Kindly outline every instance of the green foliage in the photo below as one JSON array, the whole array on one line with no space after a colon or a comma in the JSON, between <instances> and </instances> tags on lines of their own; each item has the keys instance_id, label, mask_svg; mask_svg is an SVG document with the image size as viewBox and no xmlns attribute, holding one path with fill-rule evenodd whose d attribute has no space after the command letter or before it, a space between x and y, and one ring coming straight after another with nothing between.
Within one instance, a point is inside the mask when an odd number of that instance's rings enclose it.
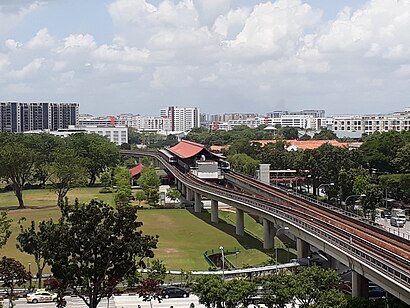
<instances>
[{"instance_id":1,"label":"green foliage","mask_svg":"<svg viewBox=\"0 0 410 308\"><path fill-rule=\"evenodd\" d=\"M142 201L146 200L146 197L147 199L145 192L142 190L138 190L135 194L135 198L139 203L140 206L141 202Z\"/></svg>"},{"instance_id":2,"label":"green foliage","mask_svg":"<svg viewBox=\"0 0 410 308\"><path fill-rule=\"evenodd\" d=\"M95 134L74 134L67 137L67 145L72 148L78 156L83 158L86 170L87 170L89 178L89 185L93 185L100 174L109 168L117 165L119 161L119 151L115 144L108 141L105 137Z\"/></svg>"},{"instance_id":3,"label":"green foliage","mask_svg":"<svg viewBox=\"0 0 410 308\"><path fill-rule=\"evenodd\" d=\"M236 154L234 155L228 159L231 164L231 167L236 171L244 173L250 175L254 175L258 167L260 162L259 161L254 159L246 154Z\"/></svg>"},{"instance_id":4,"label":"green foliage","mask_svg":"<svg viewBox=\"0 0 410 308\"><path fill-rule=\"evenodd\" d=\"M159 194L160 178L157 174L154 168L148 167L144 167L138 180L138 184L142 189L147 197L147 201L151 204L155 204L158 202L159 198Z\"/></svg>"},{"instance_id":5,"label":"green foliage","mask_svg":"<svg viewBox=\"0 0 410 308\"><path fill-rule=\"evenodd\" d=\"M107 171L106 171L102 173L100 177L101 184L102 184L104 188L106 188L111 185L111 172Z\"/></svg>"},{"instance_id":6,"label":"green foliage","mask_svg":"<svg viewBox=\"0 0 410 308\"><path fill-rule=\"evenodd\" d=\"M49 168L50 172L49 180L52 184L53 189L57 196L57 205L61 206L66 195L72 188L85 185L87 177L87 172L84 166L85 164L85 160L77 155L74 150L65 146L63 146L56 149L54 153L54 158Z\"/></svg>"},{"instance_id":7,"label":"green foliage","mask_svg":"<svg viewBox=\"0 0 410 308\"><path fill-rule=\"evenodd\" d=\"M365 177L368 176L368 171L361 167L357 168L353 168L349 169L342 168L339 173L339 178L340 188L339 192L342 200L344 200L349 196L353 194L354 194L354 186L356 178L361 176Z\"/></svg>"},{"instance_id":8,"label":"green foliage","mask_svg":"<svg viewBox=\"0 0 410 308\"><path fill-rule=\"evenodd\" d=\"M264 146L260 154L260 162L265 163L271 164L271 169L276 169L276 170L296 168L298 164L296 160L297 152L289 152L285 149L286 143L282 141L279 141L274 143L270 143Z\"/></svg>"},{"instance_id":9,"label":"green foliage","mask_svg":"<svg viewBox=\"0 0 410 308\"><path fill-rule=\"evenodd\" d=\"M3 288L5 288L7 293L7 297L8 297L12 307L14 306L12 300L13 299L15 286L20 286L27 282L30 278L29 274L26 271L23 265L18 261L12 258L8 258L4 256L0 261L0 280Z\"/></svg>"},{"instance_id":10,"label":"green foliage","mask_svg":"<svg viewBox=\"0 0 410 308\"><path fill-rule=\"evenodd\" d=\"M321 299L328 299L323 293L331 292L333 293L332 289L336 289L335 288L340 280L339 274L335 271L330 269L324 269L314 266L308 267L303 270L295 275L290 280L290 285L292 292L293 296L304 306L308 306L314 303L317 305L321 304Z\"/></svg>"},{"instance_id":11,"label":"green foliage","mask_svg":"<svg viewBox=\"0 0 410 308\"><path fill-rule=\"evenodd\" d=\"M162 260L154 259L154 261L153 259L149 268L148 267L147 275L149 278L154 279L160 283L158 284L163 284L167 274L167 270Z\"/></svg>"},{"instance_id":12,"label":"green foliage","mask_svg":"<svg viewBox=\"0 0 410 308\"><path fill-rule=\"evenodd\" d=\"M11 234L11 229L10 231L12 219L8 219L7 214L6 212L0 212L0 248L2 248L7 242Z\"/></svg>"},{"instance_id":13,"label":"green foliage","mask_svg":"<svg viewBox=\"0 0 410 308\"><path fill-rule=\"evenodd\" d=\"M117 186L117 191L115 197L115 201L116 205L125 205L129 204L131 195L132 195L131 187L130 182L130 173L128 169L124 167L117 167L115 170L114 175L115 183Z\"/></svg>"},{"instance_id":14,"label":"green foliage","mask_svg":"<svg viewBox=\"0 0 410 308\"><path fill-rule=\"evenodd\" d=\"M19 202L19 208L25 208L22 192L25 184L33 178L34 174L35 165L38 160L38 155L34 148L34 139L32 135L24 134L0 133L0 177L10 183L11 183L16 196Z\"/></svg>"},{"instance_id":15,"label":"green foliage","mask_svg":"<svg viewBox=\"0 0 410 308\"><path fill-rule=\"evenodd\" d=\"M289 282L291 278L292 273L286 271L282 271L274 275L271 275L261 279L263 291L262 300L268 307L272 307L274 305L279 307L283 307L293 299L293 294Z\"/></svg>"},{"instance_id":16,"label":"green foliage","mask_svg":"<svg viewBox=\"0 0 410 308\"><path fill-rule=\"evenodd\" d=\"M182 196L179 190L175 188L171 188L167 190L166 196L169 198L173 201L179 200L181 197Z\"/></svg>"},{"instance_id":17,"label":"green foliage","mask_svg":"<svg viewBox=\"0 0 410 308\"><path fill-rule=\"evenodd\" d=\"M279 138L282 139L290 140L294 140L298 139L298 133L299 129L294 127L280 127L282 128L278 128L276 132Z\"/></svg>"},{"instance_id":18,"label":"green foliage","mask_svg":"<svg viewBox=\"0 0 410 308\"><path fill-rule=\"evenodd\" d=\"M383 175L378 177L381 186L383 190L387 190L390 198L391 197L397 200L402 200L407 203L410 203L410 190L408 189L410 186L410 174L393 174L389 175Z\"/></svg>"},{"instance_id":19,"label":"green foliage","mask_svg":"<svg viewBox=\"0 0 410 308\"><path fill-rule=\"evenodd\" d=\"M54 222L52 220L48 221L44 221L40 222L37 229L34 221L32 221L29 227L24 229L20 222L20 232L17 237L17 243L16 245L19 250L33 256L37 267L38 287L41 288L41 279L43 271L47 263L45 259L45 255L47 250L54 249L54 243L50 242L48 235L54 226Z\"/></svg>"},{"instance_id":20,"label":"green foliage","mask_svg":"<svg viewBox=\"0 0 410 308\"><path fill-rule=\"evenodd\" d=\"M375 214L375 209L383 204L383 193L381 188L379 185L371 183L371 179L369 175L359 175L354 179L353 190L354 193L360 195L365 195L365 197L361 198L361 202L365 216L370 213L374 218Z\"/></svg>"},{"instance_id":21,"label":"green foliage","mask_svg":"<svg viewBox=\"0 0 410 308\"><path fill-rule=\"evenodd\" d=\"M192 287L192 292L199 297L199 302L209 307L222 307L221 305L225 300L225 296L227 292L226 286L224 282L219 275L205 275L207 276L202 276L198 278L195 282Z\"/></svg>"},{"instance_id":22,"label":"green foliage","mask_svg":"<svg viewBox=\"0 0 410 308\"><path fill-rule=\"evenodd\" d=\"M363 144L360 148L360 152L362 153L364 161L371 168L376 168L380 172L398 173L397 165L398 161L395 162L394 159L400 150L405 144L410 142L410 132L404 132L391 131L380 134L374 134L369 136L365 139ZM403 158L405 157L406 149L403 149L399 156Z\"/></svg>"},{"instance_id":23,"label":"green foliage","mask_svg":"<svg viewBox=\"0 0 410 308\"><path fill-rule=\"evenodd\" d=\"M256 291L256 285L252 282L246 280L238 279L235 279L224 282L227 292L225 296L225 307L230 308L235 308L239 305L247 306L247 302L251 296L255 295Z\"/></svg>"},{"instance_id":24,"label":"green foliage","mask_svg":"<svg viewBox=\"0 0 410 308\"><path fill-rule=\"evenodd\" d=\"M392 162L392 163L394 167L398 172L405 173L410 173L410 142L409 142L405 144L405 145L398 149L395 157Z\"/></svg>"},{"instance_id":25,"label":"green foliage","mask_svg":"<svg viewBox=\"0 0 410 308\"><path fill-rule=\"evenodd\" d=\"M328 307L337 308L346 308L348 304L348 299L345 294L344 294L340 291L335 289L331 289L325 292L322 292L318 301L318 302L310 306L313 308L330 308Z\"/></svg>"},{"instance_id":26,"label":"green foliage","mask_svg":"<svg viewBox=\"0 0 410 308\"><path fill-rule=\"evenodd\" d=\"M123 279L126 274L135 270L137 265L145 257L153 257L152 249L156 248L157 238L145 235L139 230L143 223L137 221L137 211L135 207L127 206L119 206L115 209L102 202L93 200L86 204L65 205L62 210L62 216L57 224L48 232L48 238L54 245L54 249L47 250L46 259L51 266L52 273L57 278L62 280L68 287L72 287L76 295L83 299L88 307L96 308L102 297L110 296L118 283ZM84 286L84 292L79 291L77 286Z\"/></svg>"},{"instance_id":27,"label":"green foliage","mask_svg":"<svg viewBox=\"0 0 410 308\"><path fill-rule=\"evenodd\" d=\"M313 138L311 139L316 140L336 140L337 138L336 134L332 131L327 129L320 129L322 130L318 133L314 134Z\"/></svg>"}]
</instances>

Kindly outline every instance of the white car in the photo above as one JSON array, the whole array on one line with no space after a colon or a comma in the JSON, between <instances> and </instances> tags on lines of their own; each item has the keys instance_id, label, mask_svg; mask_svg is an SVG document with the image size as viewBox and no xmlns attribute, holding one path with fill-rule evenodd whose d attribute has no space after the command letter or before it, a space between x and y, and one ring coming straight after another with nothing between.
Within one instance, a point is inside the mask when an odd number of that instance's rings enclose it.
<instances>
[{"instance_id":1,"label":"white car","mask_svg":"<svg viewBox=\"0 0 410 308\"><path fill-rule=\"evenodd\" d=\"M57 295L56 293L52 293L44 290L38 290L34 293L31 293L27 294L26 301L27 299L27 303L31 303L50 302L56 302L57 300Z\"/></svg>"}]
</instances>

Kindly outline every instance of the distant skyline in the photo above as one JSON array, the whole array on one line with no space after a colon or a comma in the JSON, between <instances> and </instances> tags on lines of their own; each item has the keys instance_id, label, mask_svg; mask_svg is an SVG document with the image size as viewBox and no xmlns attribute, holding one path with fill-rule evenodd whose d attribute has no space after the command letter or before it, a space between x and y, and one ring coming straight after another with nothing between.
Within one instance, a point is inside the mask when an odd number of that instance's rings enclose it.
<instances>
[{"instance_id":1,"label":"distant skyline","mask_svg":"<svg viewBox=\"0 0 410 308\"><path fill-rule=\"evenodd\" d=\"M96 115L135 113L146 115L159 115L159 109L167 105L198 106L203 113L252 112L263 114L273 110L325 109L327 114L348 113L352 114L385 113L404 110L410 103L410 16L410 0L288 0L268 1L246 0L67 0L63 1L31 0L0 0L0 101L74 101L80 103L80 112Z\"/></svg>"}]
</instances>

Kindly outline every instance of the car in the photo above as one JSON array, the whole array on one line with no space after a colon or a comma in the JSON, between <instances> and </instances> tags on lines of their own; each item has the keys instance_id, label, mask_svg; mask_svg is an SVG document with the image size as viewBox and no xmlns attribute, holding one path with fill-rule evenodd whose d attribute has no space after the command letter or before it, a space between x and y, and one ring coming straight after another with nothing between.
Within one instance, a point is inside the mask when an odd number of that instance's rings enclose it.
<instances>
[{"instance_id":1,"label":"car","mask_svg":"<svg viewBox=\"0 0 410 308\"><path fill-rule=\"evenodd\" d=\"M57 300L57 293L52 293L43 289L40 289L36 291L37 292L27 294L26 301L27 299L27 303L38 303L43 302L41 303L48 302L56 302Z\"/></svg>"},{"instance_id":2,"label":"car","mask_svg":"<svg viewBox=\"0 0 410 308\"><path fill-rule=\"evenodd\" d=\"M178 287L170 286L168 287L166 287L162 288L161 293L162 297L165 298L185 298L189 297L189 292L188 292L185 290Z\"/></svg>"},{"instance_id":3,"label":"car","mask_svg":"<svg viewBox=\"0 0 410 308\"><path fill-rule=\"evenodd\" d=\"M382 288L378 286L369 286L369 289L368 294L370 299L381 299L385 298L386 294L386 291Z\"/></svg>"}]
</instances>

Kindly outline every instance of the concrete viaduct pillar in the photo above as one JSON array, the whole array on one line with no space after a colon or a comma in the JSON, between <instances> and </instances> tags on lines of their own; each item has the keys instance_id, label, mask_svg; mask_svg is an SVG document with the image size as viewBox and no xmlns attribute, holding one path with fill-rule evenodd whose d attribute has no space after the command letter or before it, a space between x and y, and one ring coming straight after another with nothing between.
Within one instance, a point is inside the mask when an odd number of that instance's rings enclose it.
<instances>
[{"instance_id":1,"label":"concrete viaduct pillar","mask_svg":"<svg viewBox=\"0 0 410 308\"><path fill-rule=\"evenodd\" d=\"M182 184L178 179L177 181L177 187L179 191L182 191Z\"/></svg>"},{"instance_id":2,"label":"concrete viaduct pillar","mask_svg":"<svg viewBox=\"0 0 410 308\"><path fill-rule=\"evenodd\" d=\"M182 196L186 196L186 190L187 190L185 185L183 183L182 186L182 191L181 192Z\"/></svg>"},{"instance_id":3,"label":"concrete viaduct pillar","mask_svg":"<svg viewBox=\"0 0 410 308\"><path fill-rule=\"evenodd\" d=\"M186 189L186 203L189 205L193 204L191 202L193 198L193 191L191 189L187 188Z\"/></svg>"},{"instance_id":4,"label":"concrete viaduct pillar","mask_svg":"<svg viewBox=\"0 0 410 308\"><path fill-rule=\"evenodd\" d=\"M218 211L218 201L216 200L211 200L211 222L213 223L217 223L219 222Z\"/></svg>"},{"instance_id":5,"label":"concrete viaduct pillar","mask_svg":"<svg viewBox=\"0 0 410 308\"><path fill-rule=\"evenodd\" d=\"M273 224L268 220L264 218L263 220L263 224L264 236L263 248L267 250L273 248L273 241L272 232Z\"/></svg>"},{"instance_id":6,"label":"concrete viaduct pillar","mask_svg":"<svg viewBox=\"0 0 410 308\"><path fill-rule=\"evenodd\" d=\"M195 213L200 213L201 211L202 206L201 203L201 194L197 192L195 192L194 210Z\"/></svg>"},{"instance_id":7,"label":"concrete viaduct pillar","mask_svg":"<svg viewBox=\"0 0 410 308\"><path fill-rule=\"evenodd\" d=\"M309 254L310 249L310 245L305 241L299 238L298 237L296 242L297 250L297 257L300 258L307 258Z\"/></svg>"},{"instance_id":8,"label":"concrete viaduct pillar","mask_svg":"<svg viewBox=\"0 0 410 308\"><path fill-rule=\"evenodd\" d=\"M236 208L236 235L240 235L240 236L244 235L244 211L240 209Z\"/></svg>"},{"instance_id":9,"label":"concrete viaduct pillar","mask_svg":"<svg viewBox=\"0 0 410 308\"><path fill-rule=\"evenodd\" d=\"M353 297L357 297L368 298L369 296L368 292L369 292L369 280L360 274L353 271L352 272L352 295Z\"/></svg>"}]
</instances>

